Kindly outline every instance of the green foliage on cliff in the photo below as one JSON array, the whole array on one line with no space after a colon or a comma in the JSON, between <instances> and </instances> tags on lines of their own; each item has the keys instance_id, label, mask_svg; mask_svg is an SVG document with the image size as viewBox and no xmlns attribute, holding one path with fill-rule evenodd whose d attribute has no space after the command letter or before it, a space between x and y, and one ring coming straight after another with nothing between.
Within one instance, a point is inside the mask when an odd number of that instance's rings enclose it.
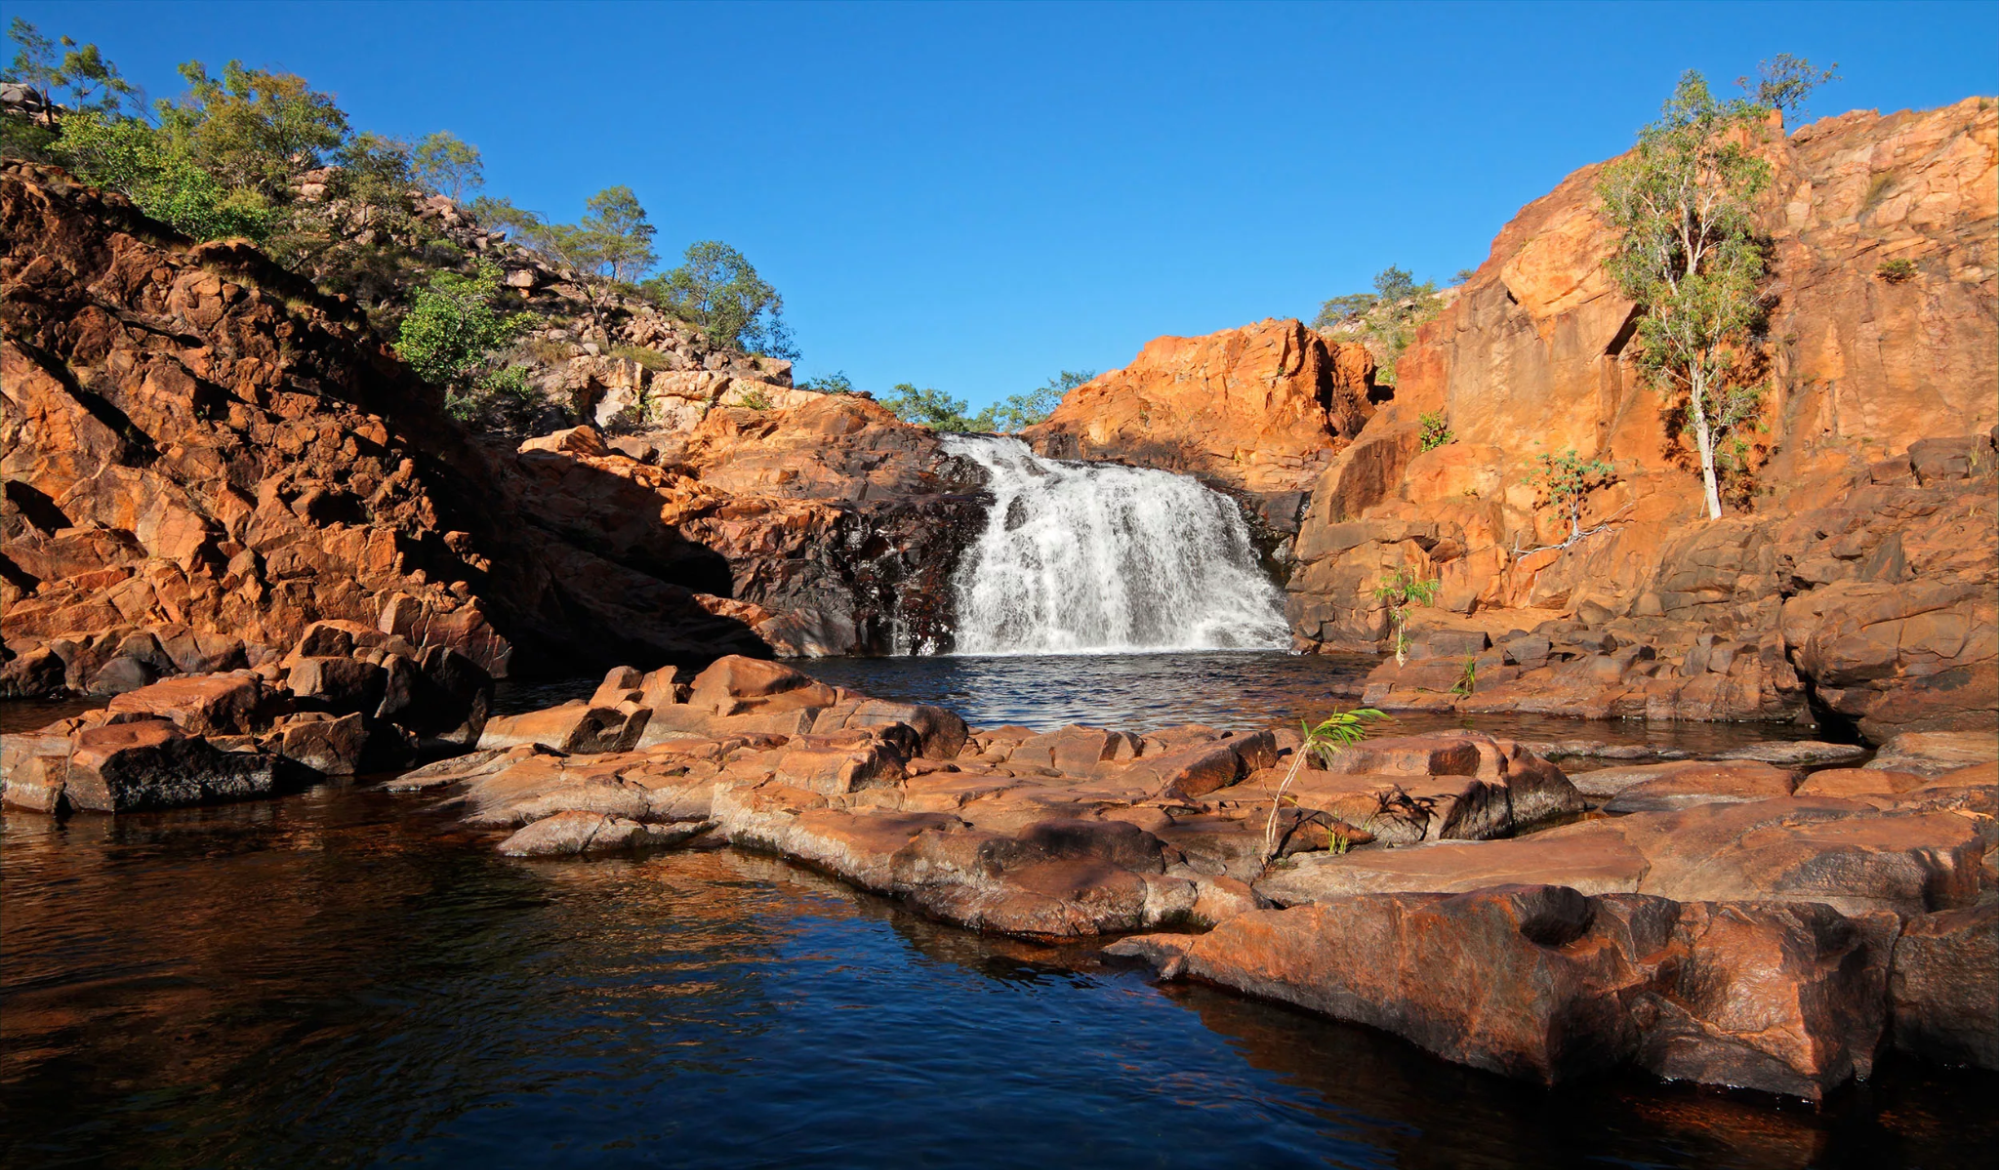
<instances>
[{"instance_id":1,"label":"green foliage on cliff","mask_svg":"<svg viewBox=\"0 0 1999 1171\"><path fill-rule=\"evenodd\" d=\"M39 92L45 101L61 105L70 111L114 114L137 101L138 92L102 54L97 44L79 45L66 35L53 42L26 20L16 15L10 22L8 37L16 45L16 54L0 80L24 83ZM44 120L53 125L53 111L49 111Z\"/></svg>"},{"instance_id":2,"label":"green foliage on cliff","mask_svg":"<svg viewBox=\"0 0 1999 1171\"><path fill-rule=\"evenodd\" d=\"M1615 472L1613 465L1601 459L1583 460L1571 447L1558 455L1545 452L1538 454L1539 469L1527 476L1527 482L1536 487L1541 502L1555 505L1569 524L1569 534L1564 544L1575 541L1586 535L1580 527L1581 507L1590 492L1614 482Z\"/></svg>"},{"instance_id":3,"label":"green foliage on cliff","mask_svg":"<svg viewBox=\"0 0 1999 1171\"><path fill-rule=\"evenodd\" d=\"M1622 292L1642 308L1633 343L1638 364L1683 412L1697 450L1708 516L1722 516L1718 468L1747 447L1736 434L1759 411L1760 393L1747 358L1755 349L1766 321L1761 296L1767 246L1755 226L1755 201L1771 182L1772 168L1754 149L1767 137L1772 111L1798 108L1815 86L1835 76L1787 55L1764 65L1762 80L1748 97L1717 99L1700 73L1689 69L1630 154L1606 167L1597 186L1604 216L1622 235L1606 267Z\"/></svg>"},{"instance_id":4,"label":"green foliage on cliff","mask_svg":"<svg viewBox=\"0 0 1999 1171\"><path fill-rule=\"evenodd\" d=\"M1045 420L1068 392L1096 377L1094 371L1063 371L1036 389L1011 395L975 414L968 414L968 404L934 388L918 388L908 383L897 384L881 402L904 421L946 432L1014 432Z\"/></svg>"},{"instance_id":5,"label":"green foliage on cliff","mask_svg":"<svg viewBox=\"0 0 1999 1171\"><path fill-rule=\"evenodd\" d=\"M1312 326L1339 339L1359 342L1368 348L1377 365L1377 381L1393 385L1399 358L1413 340L1418 327L1436 316L1445 304L1434 281L1417 282L1410 271L1392 265L1374 277L1375 292L1340 295L1324 302Z\"/></svg>"},{"instance_id":6,"label":"green foliage on cliff","mask_svg":"<svg viewBox=\"0 0 1999 1171\"><path fill-rule=\"evenodd\" d=\"M881 403L905 422L945 432L967 432L987 429L978 426L975 418L967 415L968 404L935 388L920 388L906 382L895 385Z\"/></svg>"},{"instance_id":7,"label":"green foliage on cliff","mask_svg":"<svg viewBox=\"0 0 1999 1171\"><path fill-rule=\"evenodd\" d=\"M798 354L783 318L783 299L739 251L719 241L700 241L687 248L682 265L639 286L644 294L667 312L700 328L712 343L777 358L796 358Z\"/></svg>"},{"instance_id":8,"label":"green foliage on cliff","mask_svg":"<svg viewBox=\"0 0 1999 1171\"><path fill-rule=\"evenodd\" d=\"M532 320L524 313L505 317L492 306L502 291L498 269L483 264L473 277L441 272L412 296L412 304L399 329L396 352L421 379L446 389L448 406L454 416L467 419L498 413L503 416L514 413L535 398L522 367L498 365L492 354L514 340Z\"/></svg>"}]
</instances>

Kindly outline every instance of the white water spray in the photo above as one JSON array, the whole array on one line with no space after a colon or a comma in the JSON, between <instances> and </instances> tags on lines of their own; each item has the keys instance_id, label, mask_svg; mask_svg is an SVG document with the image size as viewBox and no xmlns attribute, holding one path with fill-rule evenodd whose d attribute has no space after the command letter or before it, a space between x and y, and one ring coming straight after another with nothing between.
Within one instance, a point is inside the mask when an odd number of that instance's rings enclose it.
<instances>
[{"instance_id":1,"label":"white water spray","mask_svg":"<svg viewBox=\"0 0 1999 1171\"><path fill-rule=\"evenodd\" d=\"M994 497L985 532L969 550L954 577L958 654L1044 654L1219 649L1271 649L1289 646L1280 593L1259 569L1248 529L1234 502L1187 476L1156 470L1042 459L1016 439L954 435L945 438L946 449L986 468Z\"/></svg>"}]
</instances>

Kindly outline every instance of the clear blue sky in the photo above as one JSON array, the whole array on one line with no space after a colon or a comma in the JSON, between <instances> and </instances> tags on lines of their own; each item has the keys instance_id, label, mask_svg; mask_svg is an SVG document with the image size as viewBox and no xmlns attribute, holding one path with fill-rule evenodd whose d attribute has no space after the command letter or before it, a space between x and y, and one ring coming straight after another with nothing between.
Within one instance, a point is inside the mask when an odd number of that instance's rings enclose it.
<instances>
[{"instance_id":1,"label":"clear blue sky","mask_svg":"<svg viewBox=\"0 0 1999 1171\"><path fill-rule=\"evenodd\" d=\"M913 380L982 404L1068 369L1120 367L1152 336L1203 333L1271 316L1310 316L1325 296L1362 289L1391 262L1440 279L1479 261L1510 214L1575 168L1623 150L1686 67L1731 80L1779 51L1840 63L1845 80L1820 94L1813 111L1921 108L1999 91L1999 4L1208 5L87 3L12 0L5 11L100 47L155 98L180 92L173 66L188 58L285 68L336 94L355 126L407 137L444 127L483 149L490 193L567 220L601 187L629 183L649 210L665 257L702 238L738 246L783 293L808 375L842 369L867 389Z\"/></svg>"}]
</instances>

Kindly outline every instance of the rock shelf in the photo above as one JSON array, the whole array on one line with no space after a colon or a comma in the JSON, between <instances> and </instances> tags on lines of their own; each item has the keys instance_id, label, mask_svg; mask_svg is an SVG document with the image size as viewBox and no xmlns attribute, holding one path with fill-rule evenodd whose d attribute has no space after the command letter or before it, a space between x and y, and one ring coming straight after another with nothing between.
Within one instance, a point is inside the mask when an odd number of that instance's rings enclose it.
<instances>
[{"instance_id":1,"label":"rock shelf","mask_svg":"<svg viewBox=\"0 0 1999 1171\"><path fill-rule=\"evenodd\" d=\"M1151 964L1163 978L1196 979L1385 1029L1452 1061L1550 1083L1621 1064L1673 1078L1815 1099L1860 1076L1887 1045L1941 1061L1999 1069L1999 915L1994 864L1999 736L1910 734L1891 742L1869 768L1801 769L1847 755L1813 748L1760 754L1777 760L1674 761L1569 774L1520 743L1471 731L1375 738L1293 770L1297 734L1184 726L1137 734L1091 727L972 729L944 708L874 700L773 662L728 656L699 672L612 670L590 699L488 719L486 690L454 694L390 647L314 628L293 654L287 669L176 678L122 695L110 708L7 740L5 802L34 810L120 811L268 795L316 779L390 767L389 789L441 798L507 855L527 858L729 846L773 853L965 928L1041 941L1103 941L1109 954ZM455 754L411 770L419 746Z\"/></svg>"}]
</instances>

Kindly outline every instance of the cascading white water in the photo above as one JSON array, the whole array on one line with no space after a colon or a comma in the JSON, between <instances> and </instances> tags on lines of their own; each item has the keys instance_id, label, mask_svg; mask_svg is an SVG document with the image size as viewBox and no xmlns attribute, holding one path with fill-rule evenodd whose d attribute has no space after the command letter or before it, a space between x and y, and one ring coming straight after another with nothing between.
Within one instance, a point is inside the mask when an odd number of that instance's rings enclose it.
<instances>
[{"instance_id":1,"label":"cascading white water","mask_svg":"<svg viewBox=\"0 0 1999 1171\"><path fill-rule=\"evenodd\" d=\"M957 435L945 438L946 449L986 468L994 501L985 531L967 553L954 578L958 654L1044 654L1213 649L1272 649L1289 645L1280 592L1260 571L1247 526L1233 501L1186 476L1156 470L1042 459L1017 439Z\"/></svg>"}]
</instances>

